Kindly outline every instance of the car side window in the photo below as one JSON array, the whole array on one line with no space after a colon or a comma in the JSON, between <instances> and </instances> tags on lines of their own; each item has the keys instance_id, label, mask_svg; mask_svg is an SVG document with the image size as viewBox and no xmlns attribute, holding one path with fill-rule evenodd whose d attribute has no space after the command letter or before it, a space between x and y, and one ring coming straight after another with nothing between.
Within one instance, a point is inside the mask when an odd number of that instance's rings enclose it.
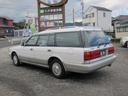
<instances>
[{"instance_id":1,"label":"car side window","mask_svg":"<svg viewBox=\"0 0 128 96\"><path fill-rule=\"evenodd\" d=\"M66 33L68 32L64 33L57 33L56 36L56 46L61 47L81 47L81 45L80 36L78 32L74 32Z\"/></svg>"},{"instance_id":2,"label":"car side window","mask_svg":"<svg viewBox=\"0 0 128 96\"><path fill-rule=\"evenodd\" d=\"M48 42L48 46L54 46L55 45L54 42L55 44L55 39L54 41L55 37L54 34L50 34L49 37Z\"/></svg>"},{"instance_id":3,"label":"car side window","mask_svg":"<svg viewBox=\"0 0 128 96\"><path fill-rule=\"evenodd\" d=\"M47 46L48 42L48 35L40 35L36 45L39 46Z\"/></svg>"},{"instance_id":4,"label":"car side window","mask_svg":"<svg viewBox=\"0 0 128 96\"><path fill-rule=\"evenodd\" d=\"M35 46L38 39L38 36L33 36L29 38L25 44L25 46Z\"/></svg>"}]
</instances>

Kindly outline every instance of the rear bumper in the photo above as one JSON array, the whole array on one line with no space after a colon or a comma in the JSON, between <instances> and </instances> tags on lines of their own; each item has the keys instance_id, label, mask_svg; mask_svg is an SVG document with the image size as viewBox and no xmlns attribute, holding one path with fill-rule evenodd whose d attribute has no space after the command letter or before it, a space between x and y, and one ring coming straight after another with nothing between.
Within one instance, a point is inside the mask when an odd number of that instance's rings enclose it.
<instances>
[{"instance_id":1,"label":"rear bumper","mask_svg":"<svg viewBox=\"0 0 128 96\"><path fill-rule=\"evenodd\" d=\"M115 55L114 55L110 57L105 59L106 60L102 60L98 61L88 64L84 64L70 65L66 64L68 65L66 65L67 71L73 72L84 73L89 73L102 68L106 66L112 65L113 61L115 60L117 56Z\"/></svg>"}]
</instances>

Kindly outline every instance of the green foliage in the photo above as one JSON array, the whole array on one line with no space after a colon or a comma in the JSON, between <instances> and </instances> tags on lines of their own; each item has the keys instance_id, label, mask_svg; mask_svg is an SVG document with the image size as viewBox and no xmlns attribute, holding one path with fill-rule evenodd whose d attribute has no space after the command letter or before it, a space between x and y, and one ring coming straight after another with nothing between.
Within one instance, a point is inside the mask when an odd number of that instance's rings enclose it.
<instances>
[{"instance_id":1,"label":"green foliage","mask_svg":"<svg viewBox=\"0 0 128 96\"><path fill-rule=\"evenodd\" d=\"M15 22L14 25L14 29L16 30L20 29L24 29L25 27L25 20L22 21L18 22Z\"/></svg>"}]
</instances>

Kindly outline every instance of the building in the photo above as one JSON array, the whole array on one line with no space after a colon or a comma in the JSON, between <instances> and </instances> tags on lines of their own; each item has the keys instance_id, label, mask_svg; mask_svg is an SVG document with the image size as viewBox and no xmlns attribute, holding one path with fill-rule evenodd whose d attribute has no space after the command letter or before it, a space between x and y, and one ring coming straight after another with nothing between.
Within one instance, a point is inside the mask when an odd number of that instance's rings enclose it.
<instances>
[{"instance_id":1,"label":"building","mask_svg":"<svg viewBox=\"0 0 128 96\"><path fill-rule=\"evenodd\" d=\"M85 15L85 17L83 23L84 25L91 26L96 26L101 28L106 32L113 32L112 23L112 16L111 15L112 11L103 7L91 6L86 10Z\"/></svg>"},{"instance_id":2,"label":"building","mask_svg":"<svg viewBox=\"0 0 128 96\"><path fill-rule=\"evenodd\" d=\"M114 20L111 22L113 22L113 26L115 34L116 39L117 38L119 38L123 37L128 36L128 15L121 15L112 19Z\"/></svg>"},{"instance_id":3,"label":"building","mask_svg":"<svg viewBox=\"0 0 128 96\"><path fill-rule=\"evenodd\" d=\"M75 22L73 23L65 23L65 26L82 26L82 22Z\"/></svg>"},{"instance_id":4,"label":"building","mask_svg":"<svg viewBox=\"0 0 128 96\"><path fill-rule=\"evenodd\" d=\"M0 17L0 37L8 36L12 36L13 35L13 31L14 27L13 24L13 20L6 17Z\"/></svg>"}]
</instances>

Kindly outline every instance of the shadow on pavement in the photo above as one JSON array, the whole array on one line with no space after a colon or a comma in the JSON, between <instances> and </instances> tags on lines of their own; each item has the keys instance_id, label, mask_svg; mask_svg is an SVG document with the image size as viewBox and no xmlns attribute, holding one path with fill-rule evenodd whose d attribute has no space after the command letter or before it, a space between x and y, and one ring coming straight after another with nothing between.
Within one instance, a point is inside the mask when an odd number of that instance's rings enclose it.
<instances>
[{"instance_id":1,"label":"shadow on pavement","mask_svg":"<svg viewBox=\"0 0 128 96\"><path fill-rule=\"evenodd\" d=\"M79 82L83 81L86 82L84 81L96 80L101 79L107 77L109 77L111 73L111 72L108 71L110 70L106 70L106 71L103 69L96 71L92 73L81 74L81 73L68 72L65 78L61 80L70 80L78 82L81 81ZM21 66L27 69L40 72L41 74L48 75L53 77L51 71L47 68L43 68L45 67L37 66L28 64L24 64Z\"/></svg>"}]
</instances>

